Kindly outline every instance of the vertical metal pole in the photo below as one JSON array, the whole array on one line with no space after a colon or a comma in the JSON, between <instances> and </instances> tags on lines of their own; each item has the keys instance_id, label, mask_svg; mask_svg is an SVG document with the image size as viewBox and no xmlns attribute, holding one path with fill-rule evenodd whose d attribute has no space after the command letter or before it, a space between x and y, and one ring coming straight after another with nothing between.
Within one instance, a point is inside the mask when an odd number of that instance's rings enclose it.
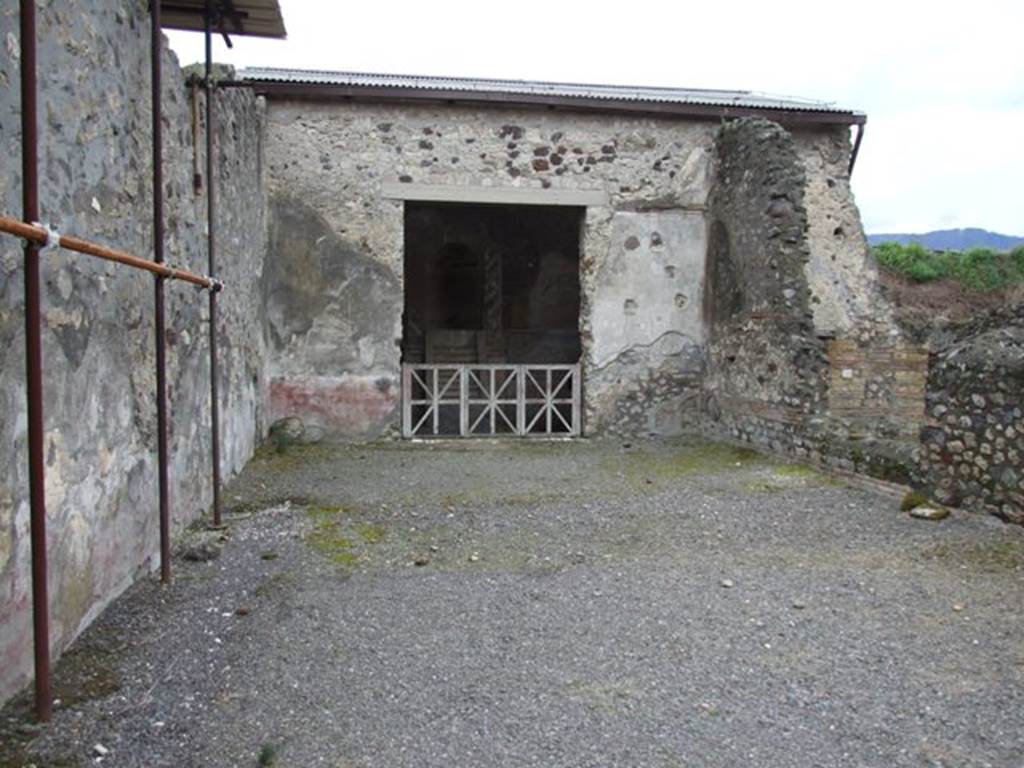
<instances>
[{"instance_id":1,"label":"vertical metal pole","mask_svg":"<svg viewBox=\"0 0 1024 768\"><path fill-rule=\"evenodd\" d=\"M552 390L552 373L550 368L546 370L546 390L544 396L546 400L546 434L550 437L552 430L552 411L554 407L552 400L554 394Z\"/></svg>"},{"instance_id":2,"label":"vertical metal pole","mask_svg":"<svg viewBox=\"0 0 1024 768\"><path fill-rule=\"evenodd\" d=\"M402 363L402 436L407 439L412 437L412 369L410 364Z\"/></svg>"},{"instance_id":3,"label":"vertical metal pole","mask_svg":"<svg viewBox=\"0 0 1024 768\"><path fill-rule=\"evenodd\" d=\"M581 393L581 367L578 363L571 367L572 374L572 415L573 423L572 436L578 436L582 434L582 416Z\"/></svg>"},{"instance_id":4,"label":"vertical metal pole","mask_svg":"<svg viewBox=\"0 0 1024 768\"><path fill-rule=\"evenodd\" d=\"M205 74L206 96L206 158L208 217L208 271L210 276L216 275L216 189L215 166L214 86L212 72L212 42L213 0L206 0L205 15ZM217 331L217 292L210 290L209 295L211 409L211 441L213 497L213 525L221 526L219 402L219 377Z\"/></svg>"},{"instance_id":5,"label":"vertical metal pole","mask_svg":"<svg viewBox=\"0 0 1024 768\"><path fill-rule=\"evenodd\" d=\"M35 684L35 711L38 721L50 721L52 713L50 666L48 601L42 375L41 311L39 245L25 241L24 261L26 372L30 498ZM23 215L28 224L39 220L36 48L36 21L34 0L20 0L21 96Z\"/></svg>"},{"instance_id":6,"label":"vertical metal pole","mask_svg":"<svg viewBox=\"0 0 1024 768\"><path fill-rule=\"evenodd\" d=\"M162 583L169 583L171 578L170 521L168 462L168 435L167 412L165 308L164 277L157 275L154 281L157 421L160 548L160 570ZM151 0L151 80L153 167L152 175L153 189L153 241L154 261L164 263L164 228L162 154L162 58L161 13L160 0Z\"/></svg>"},{"instance_id":7,"label":"vertical metal pole","mask_svg":"<svg viewBox=\"0 0 1024 768\"><path fill-rule=\"evenodd\" d=\"M440 396L438 386L438 371L435 367L432 371L432 390L431 397L433 401L433 433L435 436L438 434L439 424Z\"/></svg>"},{"instance_id":8,"label":"vertical metal pole","mask_svg":"<svg viewBox=\"0 0 1024 768\"><path fill-rule=\"evenodd\" d=\"M464 437L469 436L469 376L467 368L463 367L458 370L459 382L459 434Z\"/></svg>"},{"instance_id":9,"label":"vertical metal pole","mask_svg":"<svg viewBox=\"0 0 1024 768\"><path fill-rule=\"evenodd\" d=\"M496 432L496 411L498 407L496 403L495 372L492 367L489 372L489 384L490 390L487 396L491 399L490 418L490 436L495 436Z\"/></svg>"},{"instance_id":10,"label":"vertical metal pole","mask_svg":"<svg viewBox=\"0 0 1024 768\"><path fill-rule=\"evenodd\" d=\"M517 434L523 437L526 433L526 371L526 366L515 366L513 369L516 380L516 385L517 411L516 415L517 423Z\"/></svg>"}]
</instances>

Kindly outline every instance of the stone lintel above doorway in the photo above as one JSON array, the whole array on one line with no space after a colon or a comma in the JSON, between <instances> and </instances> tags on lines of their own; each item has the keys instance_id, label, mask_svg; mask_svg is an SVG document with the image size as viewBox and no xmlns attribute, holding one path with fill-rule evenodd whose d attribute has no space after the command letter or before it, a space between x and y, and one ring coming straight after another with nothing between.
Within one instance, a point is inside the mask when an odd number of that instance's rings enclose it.
<instances>
[{"instance_id":1,"label":"stone lintel above doorway","mask_svg":"<svg viewBox=\"0 0 1024 768\"><path fill-rule=\"evenodd\" d=\"M601 207L608 205L608 198L604 190L552 189L517 187L494 187L459 185L441 185L399 182L382 184L382 197L389 199L415 201L534 205L588 207Z\"/></svg>"}]
</instances>

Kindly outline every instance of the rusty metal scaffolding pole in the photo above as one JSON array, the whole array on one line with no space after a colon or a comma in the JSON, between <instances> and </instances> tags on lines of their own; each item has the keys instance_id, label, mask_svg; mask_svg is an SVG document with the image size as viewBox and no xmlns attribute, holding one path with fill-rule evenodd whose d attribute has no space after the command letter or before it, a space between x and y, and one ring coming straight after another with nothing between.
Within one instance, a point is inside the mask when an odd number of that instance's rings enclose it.
<instances>
[{"instance_id":1,"label":"rusty metal scaffolding pole","mask_svg":"<svg viewBox=\"0 0 1024 768\"><path fill-rule=\"evenodd\" d=\"M212 70L212 28L214 16L213 0L206 0L205 11L205 78L206 100L206 146L208 269L210 275L216 274L216 190L215 167L214 84ZM222 525L221 506L219 395L219 376L217 330L217 297L215 292L211 292L209 298L211 417L211 447L213 498L212 521L215 526Z\"/></svg>"},{"instance_id":2,"label":"rusty metal scaffolding pole","mask_svg":"<svg viewBox=\"0 0 1024 768\"><path fill-rule=\"evenodd\" d=\"M50 721L52 714L52 700L49 639L48 590L42 380L41 305L39 244L26 240L24 252L25 330L29 481L30 487L30 528L32 572L35 690L35 715L40 722ZM40 220L38 177L37 87L36 70L36 20L34 0L20 0L21 96L23 215L25 221L31 223Z\"/></svg>"},{"instance_id":3,"label":"rusty metal scaffolding pole","mask_svg":"<svg viewBox=\"0 0 1024 768\"><path fill-rule=\"evenodd\" d=\"M166 359L165 278L160 275L154 275L154 309L156 373L158 473L160 562L161 581L166 584L171 578L170 524ZM153 261L160 264L164 263L164 228L162 154L162 61L161 0L151 0L151 92L153 169L152 173L153 195Z\"/></svg>"},{"instance_id":4,"label":"rusty metal scaffolding pole","mask_svg":"<svg viewBox=\"0 0 1024 768\"><path fill-rule=\"evenodd\" d=\"M161 264L69 235L60 235L49 231L41 225L30 225L16 219L0 216L0 232L4 232L39 245L48 244L104 260L122 264L162 276L166 279L182 281L198 287L213 291L221 291L224 287L218 279L199 275L166 264Z\"/></svg>"}]
</instances>

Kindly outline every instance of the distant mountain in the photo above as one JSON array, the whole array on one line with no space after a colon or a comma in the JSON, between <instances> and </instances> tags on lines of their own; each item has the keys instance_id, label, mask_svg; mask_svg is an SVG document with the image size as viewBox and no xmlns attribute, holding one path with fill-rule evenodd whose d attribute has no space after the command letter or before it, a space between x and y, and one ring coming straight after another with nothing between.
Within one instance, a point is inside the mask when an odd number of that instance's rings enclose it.
<instances>
[{"instance_id":1,"label":"distant mountain","mask_svg":"<svg viewBox=\"0 0 1024 768\"><path fill-rule=\"evenodd\" d=\"M1009 236L977 228L965 228L934 231L920 234L897 233L893 234L868 234L868 240L871 246L886 242L897 242L902 244L919 243L929 249L945 251L962 251L974 248L987 248L997 251L1006 251L1024 244L1024 237Z\"/></svg>"}]
</instances>

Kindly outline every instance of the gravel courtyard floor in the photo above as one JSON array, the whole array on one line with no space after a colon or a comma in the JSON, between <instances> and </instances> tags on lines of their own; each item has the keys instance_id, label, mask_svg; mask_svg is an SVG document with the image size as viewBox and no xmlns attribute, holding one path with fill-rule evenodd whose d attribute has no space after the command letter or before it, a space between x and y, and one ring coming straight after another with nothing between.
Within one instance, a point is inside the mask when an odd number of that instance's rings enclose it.
<instances>
[{"instance_id":1,"label":"gravel courtyard floor","mask_svg":"<svg viewBox=\"0 0 1024 768\"><path fill-rule=\"evenodd\" d=\"M336 768L530 766L1023 766L1024 749L1024 530L960 512L939 523L910 519L891 496L844 485L813 471L735 448L692 441L649 442L377 444L298 447L257 457L227 491L230 528L222 534L193 531L183 538L183 555L202 557L212 538L223 537L223 554L204 563L177 557L173 586L143 580L115 602L63 658L57 670L58 705L53 723L38 730L29 725L29 697L17 698L0 714L0 766L329 766Z\"/></svg>"}]
</instances>

